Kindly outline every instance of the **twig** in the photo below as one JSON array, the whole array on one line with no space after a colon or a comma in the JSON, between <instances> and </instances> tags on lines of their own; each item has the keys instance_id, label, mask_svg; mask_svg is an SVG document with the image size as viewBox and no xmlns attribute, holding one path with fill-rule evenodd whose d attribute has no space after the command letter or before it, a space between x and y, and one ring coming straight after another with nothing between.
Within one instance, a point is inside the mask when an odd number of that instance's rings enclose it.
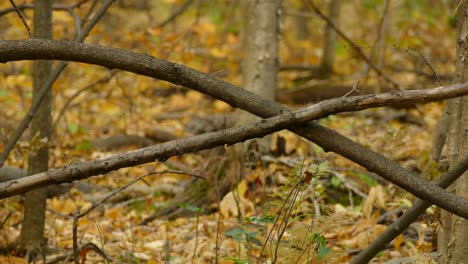
<instances>
[{"instance_id":1,"label":"twig","mask_svg":"<svg viewBox=\"0 0 468 264\"><path fill-rule=\"evenodd\" d=\"M12 5L14 9L18 15L26 29L28 33L29 39L32 39L32 36L30 28L27 23L21 11L17 6L13 0L10 0L10 2Z\"/></svg>"},{"instance_id":2,"label":"twig","mask_svg":"<svg viewBox=\"0 0 468 264\"><path fill-rule=\"evenodd\" d=\"M330 25L330 27L334 29L337 33L339 35L347 42L350 44L350 45L363 60L380 76L390 83L397 89L401 90L400 86L392 79L384 73L383 73L381 69L376 66L364 53L361 48L357 45L344 33L336 26L334 22L320 11L315 5L312 0L304 0L304 2L310 6L318 15Z\"/></svg>"},{"instance_id":3,"label":"twig","mask_svg":"<svg viewBox=\"0 0 468 264\"><path fill-rule=\"evenodd\" d=\"M341 97L343 97L343 98L348 96L355 92L359 92L359 90L357 89L359 85L360 81L361 80L357 80L354 84L352 88L352 90L351 90Z\"/></svg>"},{"instance_id":4,"label":"twig","mask_svg":"<svg viewBox=\"0 0 468 264\"><path fill-rule=\"evenodd\" d=\"M419 215L423 214L428 207L431 206L431 203L418 199L411 208L406 211L400 218L391 225L365 249L362 251L352 259L351 264L367 263L382 250L395 238L405 230L412 223L417 219ZM466 157L461 161L452 169L441 178L437 185L443 188L446 188L463 174L468 168L468 157Z\"/></svg>"},{"instance_id":5,"label":"twig","mask_svg":"<svg viewBox=\"0 0 468 264\"><path fill-rule=\"evenodd\" d=\"M79 17L74 10L74 9L79 7L83 4L90 0L83 0L76 3L68 5L54 5L53 4L52 9L56 11L65 11L69 13L73 18L75 22L76 35L78 36L81 28L81 22ZM0 16L2 16L11 12L16 11L18 12L23 10L30 9L34 9L34 4L21 4L11 8L7 8L2 10L0 10ZM25 23L26 23L22 17L23 23L27 28L30 35L29 29ZM20 17L22 13L22 12L19 13Z\"/></svg>"},{"instance_id":6,"label":"twig","mask_svg":"<svg viewBox=\"0 0 468 264\"><path fill-rule=\"evenodd\" d=\"M167 18L156 25L156 27L163 27L173 21L179 16L185 12L191 4L195 2L195 0L186 0L180 8L179 8Z\"/></svg>"},{"instance_id":7,"label":"twig","mask_svg":"<svg viewBox=\"0 0 468 264\"><path fill-rule=\"evenodd\" d=\"M421 52L420 50L416 50L425 63L431 70L436 78L439 85L443 85L441 83L441 81L437 72L432 65Z\"/></svg>"},{"instance_id":8,"label":"twig","mask_svg":"<svg viewBox=\"0 0 468 264\"><path fill-rule=\"evenodd\" d=\"M381 67L383 66L381 62L383 61L383 53L385 49L385 46L383 45L387 31L387 18L389 11L390 1L392 0L385 0L384 2L384 6L382 15L379 22L378 28L378 32L377 37L373 45L371 50L370 59L373 60L373 58L378 48L380 52L376 55L378 56L377 63L378 66ZM367 81L369 73L370 67L366 63L365 72L365 84L367 84ZM380 90L380 86L379 84L379 88Z\"/></svg>"},{"instance_id":9,"label":"twig","mask_svg":"<svg viewBox=\"0 0 468 264\"><path fill-rule=\"evenodd\" d=\"M12 213L10 210L7 215L5 217L0 224L0 231L11 216L12 214Z\"/></svg>"},{"instance_id":10,"label":"twig","mask_svg":"<svg viewBox=\"0 0 468 264\"><path fill-rule=\"evenodd\" d=\"M53 122L53 126L55 129L58 123L58 122L64 114L73 100L75 99L81 94L87 90L92 88L99 84L105 83L111 80L116 73L116 71L110 71L107 76L106 76L87 85L76 92L69 98L68 99L59 112L59 113Z\"/></svg>"},{"instance_id":11,"label":"twig","mask_svg":"<svg viewBox=\"0 0 468 264\"><path fill-rule=\"evenodd\" d=\"M87 178L91 176L105 173L120 168L133 166L154 161L156 159L163 161L172 156L206 149L225 144L232 144L256 137L262 137L273 132L287 128L299 133L297 129L293 129L290 127L306 121L316 119L343 111L355 111L367 108L405 102L432 101L443 98L460 96L468 93L468 83L432 89L416 90L395 92L364 96L357 96L327 100L295 112L289 112L259 121L247 126L240 126L213 133L206 133L188 138L172 141L99 160L76 163L54 170L37 174L16 180L0 183L0 199L28 191L35 188L53 184ZM330 138L339 139L339 143L342 147L348 144L352 144L352 150L359 153L359 157L352 156L369 169L383 176L388 180L418 197L429 201L446 210L468 219L468 200L457 196L431 184L422 178L411 172L402 168L395 162L388 159L357 144L329 129L324 129L325 134L320 137L321 143ZM373 163L365 163L357 158L365 159ZM313 122L308 122L306 127L315 126ZM337 150L343 154L343 149Z\"/></svg>"},{"instance_id":12,"label":"twig","mask_svg":"<svg viewBox=\"0 0 468 264\"><path fill-rule=\"evenodd\" d=\"M82 23L85 24L87 22L96 6L99 1L100 0L93 0L93 1L88 11L82 20Z\"/></svg>"},{"instance_id":13,"label":"twig","mask_svg":"<svg viewBox=\"0 0 468 264\"><path fill-rule=\"evenodd\" d=\"M51 75L47 81L42 87L38 94L38 99L33 103L25 116L18 126L15 132L6 145L4 150L0 155L0 167L2 167L7 158L9 154L13 149L19 139L28 126L43 101L46 97L53 84L68 64L68 62L62 62L52 71ZM106 0L90 22L90 23L86 25L81 33L77 37L76 42L82 42L84 40L91 30L102 17L110 6L115 0Z\"/></svg>"},{"instance_id":14,"label":"twig","mask_svg":"<svg viewBox=\"0 0 468 264\"><path fill-rule=\"evenodd\" d=\"M421 71L416 70L415 73L421 75L429 77L435 77L440 86L441 84L441 80L439 75L433 66L420 50L416 49L404 48L400 48L395 46L391 48L397 51L403 52L410 55L423 60L424 64L426 64L432 72L434 74L430 75ZM413 51L417 53L417 54L412 53L411 51ZM450 78L450 76L445 76L446 78ZM391 68L396 69L395 67L391 67Z\"/></svg>"},{"instance_id":15,"label":"twig","mask_svg":"<svg viewBox=\"0 0 468 264\"><path fill-rule=\"evenodd\" d=\"M182 65L158 59L145 54L140 54L124 50L63 41L33 40L0 41L0 61L4 62L21 59L58 59L89 63L136 73L164 80L199 91L264 118L271 117L247 127L241 126L215 133L210 133L182 140L174 141L148 148L127 153L122 156L75 164L59 170L40 173L17 182L7 182L0 184L0 198L17 194L38 187L62 181L72 181L111 171L117 168L150 162L156 158L164 160L172 156L225 144L236 143L253 137L264 136L278 130L286 128L317 144L324 149L341 155L374 172L418 197L432 202L441 208L468 219L468 200L457 196L442 189L402 167L397 163L353 141L333 130L322 126L314 122L309 122L298 127L290 125L304 122L293 114L286 107L239 88L229 83ZM433 101L444 98L466 95L468 87L466 83L432 89L405 91L363 96L340 98L321 102L300 115L305 114L312 119L343 111L355 111L375 106L394 105L402 102L413 103ZM207 142L197 142L193 140L202 140ZM59 178L50 177L55 175Z\"/></svg>"},{"instance_id":16,"label":"twig","mask_svg":"<svg viewBox=\"0 0 468 264\"><path fill-rule=\"evenodd\" d=\"M82 256L82 258L81 263L85 263L85 261L86 255L88 251L93 251L95 252L106 260L106 261L111 262L111 259L107 256L103 250L102 250L97 246L93 243L87 243L80 248L79 253L79 254L74 256L74 260L75 264L79 264L80 262L78 256Z\"/></svg>"},{"instance_id":17,"label":"twig","mask_svg":"<svg viewBox=\"0 0 468 264\"><path fill-rule=\"evenodd\" d=\"M166 171L153 172L140 176L134 179L125 185L112 191L105 196L86 210L82 212L77 212L74 217L73 226L73 250L75 262L76 264L78 259L79 253L78 247L77 228L78 220L89 213L120 192L125 189L148 176L158 174L162 174L173 173L189 175L193 177L204 179L204 177L197 175L189 174L184 172L168 170L164 170Z\"/></svg>"},{"instance_id":18,"label":"twig","mask_svg":"<svg viewBox=\"0 0 468 264\"><path fill-rule=\"evenodd\" d=\"M360 190L353 184L349 183L345 176L338 172L332 172L334 176L338 178L345 186L348 189L354 193L362 198L367 198L367 195Z\"/></svg>"},{"instance_id":19,"label":"twig","mask_svg":"<svg viewBox=\"0 0 468 264\"><path fill-rule=\"evenodd\" d=\"M16 7L6 8L2 10L0 10L0 16L2 16L11 12L13 12L17 9L19 10L34 9L34 4L29 4L25 3L25 4L16 5ZM90 0L83 0L76 3L68 5L53 5L52 8L53 10L64 11L68 11L71 7L71 9L79 7L86 2Z\"/></svg>"}]
</instances>

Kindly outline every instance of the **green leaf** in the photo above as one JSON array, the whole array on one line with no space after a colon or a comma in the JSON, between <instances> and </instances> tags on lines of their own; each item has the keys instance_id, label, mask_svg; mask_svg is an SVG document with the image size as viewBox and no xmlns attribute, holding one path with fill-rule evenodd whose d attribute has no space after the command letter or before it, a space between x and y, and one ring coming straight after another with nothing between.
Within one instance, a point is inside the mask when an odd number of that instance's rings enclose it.
<instances>
[{"instance_id":1,"label":"green leaf","mask_svg":"<svg viewBox=\"0 0 468 264\"><path fill-rule=\"evenodd\" d=\"M247 231L239 227L236 227L236 228L229 230L225 232L225 235L234 239L238 241L242 240L243 236L245 235Z\"/></svg>"},{"instance_id":2,"label":"green leaf","mask_svg":"<svg viewBox=\"0 0 468 264\"><path fill-rule=\"evenodd\" d=\"M246 222L259 225L263 225L262 226L268 223L273 223L275 222L275 218L276 217L267 215L267 216L260 217L254 216L250 217L246 217L245 220Z\"/></svg>"},{"instance_id":3,"label":"green leaf","mask_svg":"<svg viewBox=\"0 0 468 264\"><path fill-rule=\"evenodd\" d=\"M77 151L85 151L94 149L94 146L92 142L88 140L84 140L78 144L75 148Z\"/></svg>"},{"instance_id":4,"label":"green leaf","mask_svg":"<svg viewBox=\"0 0 468 264\"><path fill-rule=\"evenodd\" d=\"M349 171L349 173L358 178L364 182L370 187L376 186L377 185L377 181L373 179L369 176L367 174L353 171Z\"/></svg>"},{"instance_id":5,"label":"green leaf","mask_svg":"<svg viewBox=\"0 0 468 264\"><path fill-rule=\"evenodd\" d=\"M327 247L326 246L326 242L327 244L326 238L322 235L318 233L309 233L308 238L314 241L317 246L317 257L320 259L324 257L330 253L331 251L331 249Z\"/></svg>"},{"instance_id":6,"label":"green leaf","mask_svg":"<svg viewBox=\"0 0 468 264\"><path fill-rule=\"evenodd\" d=\"M5 89L0 89L0 97L4 97L9 95L9 91Z\"/></svg>"},{"instance_id":7,"label":"green leaf","mask_svg":"<svg viewBox=\"0 0 468 264\"><path fill-rule=\"evenodd\" d=\"M321 246L326 245L326 241L325 237L320 234L316 233L310 233L309 235L309 239L313 240L317 245Z\"/></svg>"},{"instance_id":8,"label":"green leaf","mask_svg":"<svg viewBox=\"0 0 468 264\"><path fill-rule=\"evenodd\" d=\"M229 230L225 232L225 235L234 239L237 241L241 241L244 237L246 241L247 242L252 242L257 243L256 235L260 232L258 231L249 232L239 227L236 227L236 228Z\"/></svg>"},{"instance_id":9,"label":"green leaf","mask_svg":"<svg viewBox=\"0 0 468 264\"><path fill-rule=\"evenodd\" d=\"M204 209L202 208L187 204L188 203L180 203L178 206L192 212L201 213L203 213Z\"/></svg>"},{"instance_id":10,"label":"green leaf","mask_svg":"<svg viewBox=\"0 0 468 264\"><path fill-rule=\"evenodd\" d=\"M371 10L376 10L377 8L377 6L381 5L381 0L363 0L363 5L366 9Z\"/></svg>"},{"instance_id":11,"label":"green leaf","mask_svg":"<svg viewBox=\"0 0 468 264\"><path fill-rule=\"evenodd\" d=\"M331 180L331 182L330 182L333 187L336 188L339 186L340 186L341 182L341 180L336 177L332 177Z\"/></svg>"},{"instance_id":12,"label":"green leaf","mask_svg":"<svg viewBox=\"0 0 468 264\"><path fill-rule=\"evenodd\" d=\"M78 124L70 122L68 123L67 124L67 129L70 133L74 134L78 132L79 131L79 127Z\"/></svg>"},{"instance_id":13,"label":"green leaf","mask_svg":"<svg viewBox=\"0 0 468 264\"><path fill-rule=\"evenodd\" d=\"M236 264L251 264L254 263L249 260L242 259L236 258L226 258L226 260L228 260L232 261Z\"/></svg>"},{"instance_id":14,"label":"green leaf","mask_svg":"<svg viewBox=\"0 0 468 264\"><path fill-rule=\"evenodd\" d=\"M317 250L317 257L320 259L324 258L324 257L330 253L331 253L332 250L330 248L323 246L319 246Z\"/></svg>"}]
</instances>

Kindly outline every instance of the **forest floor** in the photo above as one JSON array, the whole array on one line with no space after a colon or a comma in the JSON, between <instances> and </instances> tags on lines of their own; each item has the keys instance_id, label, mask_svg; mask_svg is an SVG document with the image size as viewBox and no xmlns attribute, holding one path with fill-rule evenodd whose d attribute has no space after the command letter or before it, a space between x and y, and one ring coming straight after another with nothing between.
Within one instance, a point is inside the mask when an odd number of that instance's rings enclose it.
<instances>
[{"instance_id":1,"label":"forest floor","mask_svg":"<svg viewBox=\"0 0 468 264\"><path fill-rule=\"evenodd\" d=\"M92 263L103 263L103 257L93 247L97 247L114 263L213 263L216 256L220 263L254 263L262 249L266 260L278 255L278 263L345 263L374 239L415 201L414 197L361 167L335 154L325 152L318 146L288 131L281 131L272 136L272 152L265 155L249 168L235 190L227 195L208 212L189 204L179 205L196 216L171 219L158 218L144 226L139 223L166 205L194 181L192 177L174 171L181 171L202 176L212 172L222 158L208 151L173 157L164 163L156 162L120 170L88 179L72 187L69 192L49 199L47 205L46 231L47 245L57 250L56 257L68 254L72 251L74 215L97 203L101 205L79 219L77 233L80 246L90 243L91 249L80 252ZM235 109L224 103L161 81L122 72L111 72L100 67L71 64L54 86L54 135L50 164L53 169L74 162L105 157L169 139L189 136L199 132L193 125L220 127L208 120L235 115ZM126 19L128 8L114 7L92 33L87 43L123 48L188 65L203 72L215 74L232 83L239 84L241 79L238 53L241 48L239 10L227 6L201 4L165 28L152 27L149 15L157 13L156 9L134 12L131 19ZM440 174L429 160L433 133L444 107L444 103L431 103L408 109L382 108L330 116L318 121L359 143L396 161L404 167L432 180ZM400 36L392 40L404 47L418 47L431 57L448 57L436 66L444 72L451 72L450 59L454 57L453 29L446 25L429 26L431 22L420 17L425 8L411 10L411 21L402 22ZM0 66L0 118L2 131L11 132L27 110L31 100L30 62L16 62ZM409 257L413 263L430 263L438 209L432 207L384 250L373 263L383 263L391 259ZM281 63L310 65L319 63L321 47L315 42L294 40L288 30L293 23L285 19L280 52ZM6 246L18 237L21 227L23 200L22 195L3 200L0 204L0 247ZM337 46L337 81L351 75L364 66L341 41ZM22 25L13 14L8 14L0 24L5 30L4 39L25 38ZM29 144L25 135L10 156L7 165L24 169ZM395 78L408 87L436 87L435 81L422 83L419 75L399 72ZM366 44L374 41L366 34L375 30L371 24L355 29L352 19L343 29ZM68 38L66 27L73 24L73 19L63 12L55 17L55 39ZM388 51L387 62L393 63L405 60L404 66L413 67L415 62L400 52ZM363 8L353 0L342 9L354 9L377 22L376 10ZM294 88L294 81L301 73L280 73L281 89ZM106 196L137 177L154 172L159 172L146 177L102 202ZM137 136L130 142L105 143L98 141L118 135ZM280 242L277 233L268 236L277 218L286 226ZM27 263L24 259L11 256L0 256L0 263ZM312 180L297 185L306 170L314 175ZM161 12L168 14L173 1L162 1ZM119 35L106 29L120 26ZM0 131L1 147L7 133ZM371 75L368 83L378 84L375 77ZM311 26L322 25L322 21L315 19ZM322 38L320 33L312 33L311 38ZM290 209L286 214L282 209L283 205ZM436 38L444 32L447 38ZM0 8L9 7L5 1Z\"/></svg>"}]
</instances>

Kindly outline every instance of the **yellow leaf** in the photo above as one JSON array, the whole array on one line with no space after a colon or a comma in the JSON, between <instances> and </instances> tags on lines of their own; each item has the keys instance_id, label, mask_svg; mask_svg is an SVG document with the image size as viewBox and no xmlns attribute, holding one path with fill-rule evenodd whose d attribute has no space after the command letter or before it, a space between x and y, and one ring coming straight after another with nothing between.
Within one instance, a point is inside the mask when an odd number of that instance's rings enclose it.
<instances>
[{"instance_id":1,"label":"yellow leaf","mask_svg":"<svg viewBox=\"0 0 468 264\"><path fill-rule=\"evenodd\" d=\"M210 53L211 55L216 58L221 58L225 57L226 52L221 49L221 48L216 47L212 49L211 48Z\"/></svg>"},{"instance_id":2,"label":"yellow leaf","mask_svg":"<svg viewBox=\"0 0 468 264\"><path fill-rule=\"evenodd\" d=\"M213 105L213 106L217 113L218 112L226 112L230 110L231 110L231 106L224 102L217 100L216 100Z\"/></svg>"},{"instance_id":3,"label":"yellow leaf","mask_svg":"<svg viewBox=\"0 0 468 264\"><path fill-rule=\"evenodd\" d=\"M120 207L115 207L111 209L106 211L106 217L112 219L117 219L120 215L121 217L121 212L122 208Z\"/></svg>"},{"instance_id":4,"label":"yellow leaf","mask_svg":"<svg viewBox=\"0 0 468 264\"><path fill-rule=\"evenodd\" d=\"M49 205L50 206L52 210L57 211L63 214L72 214L76 213L77 209L76 203L73 200L69 199L59 199L55 197L50 200Z\"/></svg>"},{"instance_id":5,"label":"yellow leaf","mask_svg":"<svg viewBox=\"0 0 468 264\"><path fill-rule=\"evenodd\" d=\"M227 43L230 44L234 44L239 42L237 41L239 41L237 36L231 33L229 35L228 33L227 39Z\"/></svg>"},{"instance_id":6,"label":"yellow leaf","mask_svg":"<svg viewBox=\"0 0 468 264\"><path fill-rule=\"evenodd\" d=\"M205 21L198 23L196 28L195 31L199 32L197 33L212 34L216 32L216 25L213 24L213 23Z\"/></svg>"},{"instance_id":7,"label":"yellow leaf","mask_svg":"<svg viewBox=\"0 0 468 264\"><path fill-rule=\"evenodd\" d=\"M246 214L254 211L254 205L248 200L242 197L235 197L233 192L230 192L223 198L220 204L220 214L224 217L226 218L238 216L240 210L241 215L245 216Z\"/></svg>"},{"instance_id":8,"label":"yellow leaf","mask_svg":"<svg viewBox=\"0 0 468 264\"><path fill-rule=\"evenodd\" d=\"M27 260L22 258L11 256L0 256L0 263L11 264L27 264L28 262Z\"/></svg>"},{"instance_id":9,"label":"yellow leaf","mask_svg":"<svg viewBox=\"0 0 468 264\"><path fill-rule=\"evenodd\" d=\"M244 197L247 190L247 184L245 180L243 180L238 184L237 189L238 192L240 197Z\"/></svg>"},{"instance_id":10,"label":"yellow leaf","mask_svg":"<svg viewBox=\"0 0 468 264\"><path fill-rule=\"evenodd\" d=\"M182 60L185 62L189 62L193 60L193 55L189 52L183 52L182 55Z\"/></svg>"},{"instance_id":11,"label":"yellow leaf","mask_svg":"<svg viewBox=\"0 0 468 264\"><path fill-rule=\"evenodd\" d=\"M394 240L394 246L396 250L399 250L400 246L404 240L404 238L403 234L401 234L397 236Z\"/></svg>"}]
</instances>

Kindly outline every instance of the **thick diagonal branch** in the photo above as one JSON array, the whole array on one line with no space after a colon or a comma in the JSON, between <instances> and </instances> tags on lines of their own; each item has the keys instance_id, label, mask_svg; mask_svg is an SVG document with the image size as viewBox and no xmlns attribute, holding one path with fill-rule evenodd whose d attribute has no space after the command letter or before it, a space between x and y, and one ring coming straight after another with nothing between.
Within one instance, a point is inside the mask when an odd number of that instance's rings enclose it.
<instances>
[{"instance_id":1,"label":"thick diagonal branch","mask_svg":"<svg viewBox=\"0 0 468 264\"><path fill-rule=\"evenodd\" d=\"M266 119L249 126L243 126L217 132L199 135L191 138L173 141L115 156L106 159L74 164L55 170L0 184L0 197L7 197L41 186L57 183L68 182L104 173L124 167L132 166L157 160L164 160L171 156L197 151L225 144L232 144L255 137L260 137L285 128L313 119L321 118L331 114L346 111L355 111L367 108L394 104L424 102L468 94L468 84L423 90L419 90L350 97L327 100L320 103L292 113L288 112L281 115ZM432 199L438 201L438 205L443 208L447 208L456 214L468 216L468 201L455 197L461 207L452 211L450 203L446 199L445 194L435 192ZM425 187L431 189L430 185ZM410 187L411 192L415 191Z\"/></svg>"},{"instance_id":2,"label":"thick diagonal branch","mask_svg":"<svg viewBox=\"0 0 468 264\"><path fill-rule=\"evenodd\" d=\"M163 80L193 89L228 103L234 107L238 107L261 117L272 117L289 111L286 107L241 89L215 77L175 63L157 59L148 55L139 54L123 50L63 41L41 40L19 40L17 41L0 41L0 62L23 60L52 59L73 61L104 66L113 69L119 69ZM309 139L327 151L332 151L345 157L376 173L402 188L410 192L419 198L433 203L448 211L468 218L468 200L456 196L428 182L417 175L400 167L397 163L380 154L368 149L330 129L321 126L312 122L289 129L297 134ZM92 174L82 175L83 170L87 171L93 163L89 162L79 166L73 165L66 168L77 179L90 176ZM129 163L123 160L116 162L112 166L130 166L143 163L138 156L131 156L136 153L131 152L128 158L136 160ZM183 153L177 150L169 151L165 144L166 152L160 152L161 149L153 153L163 159ZM109 163L90 172L95 175L109 171ZM30 184L42 185L35 177ZM193 141L187 151L195 151ZM206 148L217 146L215 145L206 146ZM266 135L261 131L260 136Z\"/></svg>"},{"instance_id":3,"label":"thick diagonal branch","mask_svg":"<svg viewBox=\"0 0 468 264\"><path fill-rule=\"evenodd\" d=\"M424 213L426 209L430 207L431 203L418 199L411 208L410 208L396 221L392 224L365 249L352 259L351 264L367 263L381 251L384 250L387 245L400 234L409 227L410 224L416 221L419 216ZM455 166L449 172L445 174L437 184L439 187L446 188L456 180L468 170L468 156Z\"/></svg>"}]
</instances>

